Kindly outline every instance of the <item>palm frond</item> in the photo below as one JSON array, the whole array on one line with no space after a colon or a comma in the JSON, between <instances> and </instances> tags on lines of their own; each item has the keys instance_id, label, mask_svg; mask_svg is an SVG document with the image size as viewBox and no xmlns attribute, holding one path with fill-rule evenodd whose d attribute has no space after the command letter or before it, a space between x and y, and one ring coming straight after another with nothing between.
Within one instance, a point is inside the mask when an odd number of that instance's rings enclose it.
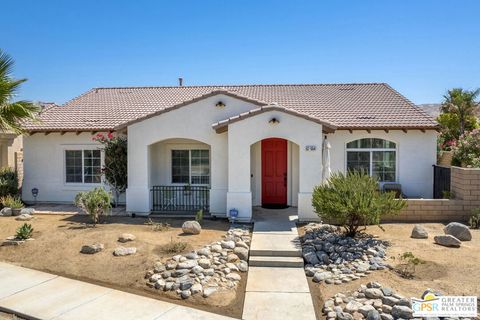
<instances>
[{"instance_id":1,"label":"palm frond","mask_svg":"<svg viewBox=\"0 0 480 320\"><path fill-rule=\"evenodd\" d=\"M0 106L0 130L5 131L12 131L19 134L23 132L22 124L26 120L31 120L36 121L38 112L40 111L40 107L36 104L32 103L28 101L19 101L11 103Z\"/></svg>"}]
</instances>

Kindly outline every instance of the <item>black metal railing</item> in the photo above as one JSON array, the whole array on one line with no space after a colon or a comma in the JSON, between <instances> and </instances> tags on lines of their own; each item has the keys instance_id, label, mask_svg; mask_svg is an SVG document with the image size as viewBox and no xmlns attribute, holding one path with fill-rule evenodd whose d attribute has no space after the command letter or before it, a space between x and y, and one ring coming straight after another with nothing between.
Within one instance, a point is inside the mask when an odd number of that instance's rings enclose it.
<instances>
[{"instance_id":1,"label":"black metal railing","mask_svg":"<svg viewBox=\"0 0 480 320\"><path fill-rule=\"evenodd\" d=\"M209 197L210 189L206 186L191 186L187 185L185 186L153 186L151 190L152 194L152 211L166 213L172 212L179 213L194 213L202 209L205 213L209 212Z\"/></svg>"}]
</instances>

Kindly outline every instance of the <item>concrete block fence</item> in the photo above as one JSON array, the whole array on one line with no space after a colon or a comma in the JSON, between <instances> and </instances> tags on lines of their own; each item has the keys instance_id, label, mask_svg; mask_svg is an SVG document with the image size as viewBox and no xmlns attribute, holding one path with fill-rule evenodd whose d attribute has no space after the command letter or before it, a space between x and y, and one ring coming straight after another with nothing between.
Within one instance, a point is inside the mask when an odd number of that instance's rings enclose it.
<instances>
[{"instance_id":1,"label":"concrete block fence","mask_svg":"<svg viewBox=\"0 0 480 320\"><path fill-rule=\"evenodd\" d=\"M469 219L472 209L480 207L480 168L462 168L451 166L451 189L452 199L407 199L408 206L397 215L385 217L381 222L445 222L456 221L465 222Z\"/></svg>"}]
</instances>

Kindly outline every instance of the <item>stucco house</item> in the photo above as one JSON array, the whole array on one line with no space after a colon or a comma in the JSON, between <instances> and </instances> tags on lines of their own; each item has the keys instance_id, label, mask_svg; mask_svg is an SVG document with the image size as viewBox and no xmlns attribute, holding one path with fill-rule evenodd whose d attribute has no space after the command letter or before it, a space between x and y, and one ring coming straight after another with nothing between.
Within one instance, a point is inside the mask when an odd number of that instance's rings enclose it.
<instances>
[{"instance_id":1,"label":"stucco house","mask_svg":"<svg viewBox=\"0 0 480 320\"><path fill-rule=\"evenodd\" d=\"M281 207L290 206L297 207L300 220L313 220L317 218L311 207L312 189L323 181L330 172L363 169L384 183L398 183L407 197L432 198L432 166L436 161L436 121L384 82L359 84L251 85L94 88L62 106L55 106L41 113L41 123L30 123L25 126L29 133L24 139L24 179L23 200L33 201L31 188L39 188L38 201L53 202L72 202L76 193L102 184L101 171L103 156L98 144L91 139L97 132L114 132L128 135L128 188L125 199L127 212L145 215L155 212L171 212L194 211L202 208L219 217L228 216L232 209L238 210L238 220L247 221L251 219L253 206Z\"/></svg>"}]
</instances>

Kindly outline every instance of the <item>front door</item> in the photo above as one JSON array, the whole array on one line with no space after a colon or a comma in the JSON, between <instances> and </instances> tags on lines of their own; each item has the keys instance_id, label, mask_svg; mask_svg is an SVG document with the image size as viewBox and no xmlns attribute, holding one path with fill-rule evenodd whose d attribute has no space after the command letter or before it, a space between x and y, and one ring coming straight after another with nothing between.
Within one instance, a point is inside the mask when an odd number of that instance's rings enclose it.
<instances>
[{"instance_id":1,"label":"front door","mask_svg":"<svg viewBox=\"0 0 480 320\"><path fill-rule=\"evenodd\" d=\"M262 206L281 207L285 207L287 204L287 140L277 138L263 139L261 144L262 152Z\"/></svg>"}]
</instances>

